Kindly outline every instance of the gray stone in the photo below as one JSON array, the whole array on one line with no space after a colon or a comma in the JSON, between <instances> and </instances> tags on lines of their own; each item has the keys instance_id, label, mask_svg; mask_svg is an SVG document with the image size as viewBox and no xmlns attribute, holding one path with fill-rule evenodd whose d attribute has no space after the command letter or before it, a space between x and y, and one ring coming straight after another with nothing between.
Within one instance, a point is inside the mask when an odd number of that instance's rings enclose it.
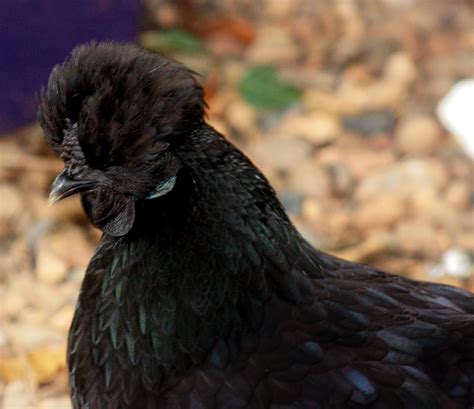
<instances>
[{"instance_id":1,"label":"gray stone","mask_svg":"<svg viewBox=\"0 0 474 409\"><path fill-rule=\"evenodd\" d=\"M347 115L342 118L342 124L345 129L367 137L382 133L391 133L395 126L397 119L396 115L391 110L380 110L378 111L368 111L359 113L352 115Z\"/></svg>"}]
</instances>

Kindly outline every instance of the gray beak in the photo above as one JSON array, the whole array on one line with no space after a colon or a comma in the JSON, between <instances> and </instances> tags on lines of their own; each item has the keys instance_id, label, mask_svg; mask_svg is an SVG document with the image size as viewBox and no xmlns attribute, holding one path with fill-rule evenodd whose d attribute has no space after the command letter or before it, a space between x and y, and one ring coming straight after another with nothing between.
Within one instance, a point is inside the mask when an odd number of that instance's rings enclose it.
<instances>
[{"instance_id":1,"label":"gray beak","mask_svg":"<svg viewBox=\"0 0 474 409\"><path fill-rule=\"evenodd\" d=\"M95 183L91 181L85 180L74 180L65 175L63 171L57 176L52 185L48 200L48 205L50 206L56 202L67 197L77 193L83 192L93 187Z\"/></svg>"}]
</instances>

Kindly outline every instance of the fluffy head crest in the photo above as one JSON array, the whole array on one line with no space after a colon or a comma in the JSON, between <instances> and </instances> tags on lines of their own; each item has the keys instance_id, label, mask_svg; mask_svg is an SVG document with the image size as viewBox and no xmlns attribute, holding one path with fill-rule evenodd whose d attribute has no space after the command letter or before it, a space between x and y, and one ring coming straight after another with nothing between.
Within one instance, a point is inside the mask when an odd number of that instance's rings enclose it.
<instances>
[{"instance_id":1,"label":"fluffy head crest","mask_svg":"<svg viewBox=\"0 0 474 409\"><path fill-rule=\"evenodd\" d=\"M78 147L90 166L99 168L114 165L127 165L144 159L163 149L162 139L166 138L168 142L180 135L186 134L203 121L204 110L203 91L194 73L181 64L159 55L148 52L135 46L105 43L80 46L74 49L70 58L53 69L46 89L42 94L39 111L39 119L45 131L47 141L58 154L68 147L63 155L78 155ZM64 140L72 131L71 124L76 124L74 131L79 145L73 147L72 139L63 146Z\"/></svg>"}]
</instances>

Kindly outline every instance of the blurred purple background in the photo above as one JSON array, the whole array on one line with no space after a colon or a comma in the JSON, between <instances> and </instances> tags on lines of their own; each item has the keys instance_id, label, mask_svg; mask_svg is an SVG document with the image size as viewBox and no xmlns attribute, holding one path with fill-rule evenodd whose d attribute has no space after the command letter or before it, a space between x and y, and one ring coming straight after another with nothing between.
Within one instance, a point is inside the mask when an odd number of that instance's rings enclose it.
<instances>
[{"instance_id":1,"label":"blurred purple background","mask_svg":"<svg viewBox=\"0 0 474 409\"><path fill-rule=\"evenodd\" d=\"M74 0L70 1L58 0L3 0L0 15L0 87L0 133L35 120L37 105L37 96L40 88L45 85L50 71L54 65L62 61L76 44L94 40L133 41L137 33L138 21L138 0Z\"/></svg>"}]
</instances>

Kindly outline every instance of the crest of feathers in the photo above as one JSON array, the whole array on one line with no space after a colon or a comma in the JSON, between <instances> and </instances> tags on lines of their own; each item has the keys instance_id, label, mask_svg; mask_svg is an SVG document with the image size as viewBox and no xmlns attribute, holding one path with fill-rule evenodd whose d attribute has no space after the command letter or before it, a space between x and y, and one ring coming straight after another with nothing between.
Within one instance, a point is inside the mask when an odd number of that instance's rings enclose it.
<instances>
[{"instance_id":1,"label":"crest of feathers","mask_svg":"<svg viewBox=\"0 0 474 409\"><path fill-rule=\"evenodd\" d=\"M184 132L203 122L205 108L203 87L198 82L196 73L179 63L131 45L122 46L119 54L114 44L102 43L76 47L69 58L61 65L56 66L50 75L48 88L42 92L39 110L39 120L45 132L47 141L59 155L65 133L69 132L72 124L80 122L82 126L78 131L77 137L88 163L97 168L114 165L130 166L154 156L165 149L168 143L179 143L180 137Z\"/></svg>"}]
</instances>

